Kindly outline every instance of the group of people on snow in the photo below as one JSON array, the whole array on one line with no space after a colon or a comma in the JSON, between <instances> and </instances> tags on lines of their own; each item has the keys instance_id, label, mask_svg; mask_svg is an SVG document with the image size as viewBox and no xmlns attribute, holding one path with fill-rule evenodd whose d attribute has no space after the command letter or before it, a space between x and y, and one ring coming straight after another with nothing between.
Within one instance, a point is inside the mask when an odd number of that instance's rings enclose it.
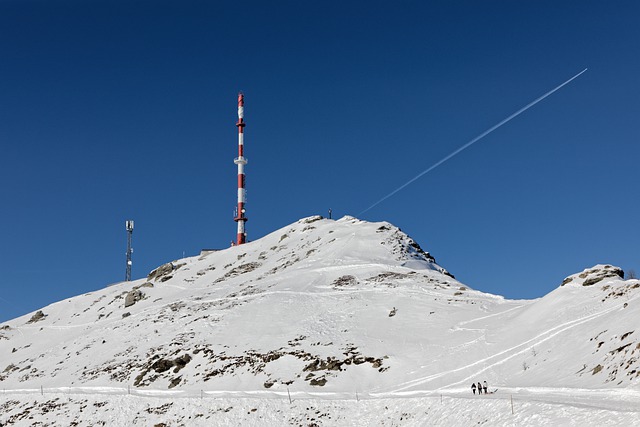
<instances>
[{"instance_id":1,"label":"group of people on snow","mask_svg":"<svg viewBox=\"0 0 640 427\"><path fill-rule=\"evenodd\" d=\"M484 390L484 394L488 394L487 383L486 381L482 382L484 383L478 382L476 386L476 383L472 383L471 388L474 395L476 394L476 389L478 390L478 394L482 394Z\"/></svg>"}]
</instances>

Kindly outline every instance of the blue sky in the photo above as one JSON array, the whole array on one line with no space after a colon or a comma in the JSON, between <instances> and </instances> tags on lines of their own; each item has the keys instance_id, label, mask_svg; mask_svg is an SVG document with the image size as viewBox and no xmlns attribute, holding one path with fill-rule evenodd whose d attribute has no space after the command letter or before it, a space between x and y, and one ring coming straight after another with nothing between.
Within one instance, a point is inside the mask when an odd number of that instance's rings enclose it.
<instances>
[{"instance_id":1,"label":"blue sky","mask_svg":"<svg viewBox=\"0 0 640 427\"><path fill-rule=\"evenodd\" d=\"M0 0L0 192L1 322L59 300L93 290L125 278L126 219L135 220L133 278L141 278L158 265L207 248L225 248L236 235L232 214L236 201L236 94L245 92L248 237L252 241L307 215L355 215L490 127L587 67L590 71L362 216L365 220L390 222L402 228L463 282L476 289L515 298L539 298L559 285L564 277L597 263L609 263L640 272L637 187L640 132L640 6L639 2L517 1L280 2Z\"/></svg>"}]
</instances>

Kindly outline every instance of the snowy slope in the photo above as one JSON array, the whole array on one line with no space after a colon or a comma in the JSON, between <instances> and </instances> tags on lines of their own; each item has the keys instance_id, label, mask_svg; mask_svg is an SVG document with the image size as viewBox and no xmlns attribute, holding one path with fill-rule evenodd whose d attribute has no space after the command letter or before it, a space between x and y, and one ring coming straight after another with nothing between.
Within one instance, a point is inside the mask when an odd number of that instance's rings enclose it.
<instances>
[{"instance_id":1,"label":"snowy slope","mask_svg":"<svg viewBox=\"0 0 640 427\"><path fill-rule=\"evenodd\" d=\"M422 399L422 407L441 394L469 399L469 383L484 380L501 392L487 397L477 412L490 414L490 398L503 398L505 390L541 403L589 406L589 395L602 392L613 403L597 411L619 411L637 417L625 400L634 397L640 385L640 332L636 327L640 312L640 281L623 281L617 268L599 265L567 278L562 285L542 299L513 301L473 290L457 281L413 240L389 223L369 223L348 216L336 221L310 216L254 242L164 264L144 279L122 283L47 306L40 311L0 324L0 386L10 392L0 402L0 424L23 421L17 415L23 413L57 414L44 424L66 416L82 422L78 408L84 406L87 414L104 406L127 407L129 422L104 425L127 425L137 416L143 425L150 420L182 417L186 426L195 423L177 414L202 409L190 400L200 397L253 396L230 407L280 411L284 396L307 400L314 395L329 416L312 422L334 424L342 416L363 416L329 401L346 399L385 400L391 412L400 407L398 398ZM148 393L183 397L156 413L149 410ZM53 401L45 392L84 393L87 397ZM402 422L420 426L424 416L414 411ZM23 406L35 390L44 408ZM258 426L276 422L266 415L252 419ZM224 412L209 409L208 416L221 422ZM309 421L307 408L292 423ZM595 420L592 410L583 411L586 420ZM385 410L373 416L381 424ZM117 401L127 395L129 406Z\"/></svg>"}]
</instances>

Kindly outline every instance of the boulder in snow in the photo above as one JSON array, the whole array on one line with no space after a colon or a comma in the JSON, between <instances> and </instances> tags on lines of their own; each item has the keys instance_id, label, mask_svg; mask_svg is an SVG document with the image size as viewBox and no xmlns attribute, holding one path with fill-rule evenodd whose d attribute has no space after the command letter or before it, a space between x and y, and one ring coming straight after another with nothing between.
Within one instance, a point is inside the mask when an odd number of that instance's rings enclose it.
<instances>
[{"instance_id":1,"label":"boulder in snow","mask_svg":"<svg viewBox=\"0 0 640 427\"><path fill-rule=\"evenodd\" d=\"M38 310L30 319L27 323L34 323L44 319L47 316L41 311L43 310Z\"/></svg>"},{"instance_id":2,"label":"boulder in snow","mask_svg":"<svg viewBox=\"0 0 640 427\"><path fill-rule=\"evenodd\" d=\"M135 289L127 293L127 294L125 298L125 304L124 306L125 308L133 305L144 297L144 293L142 293L139 289Z\"/></svg>"}]
</instances>

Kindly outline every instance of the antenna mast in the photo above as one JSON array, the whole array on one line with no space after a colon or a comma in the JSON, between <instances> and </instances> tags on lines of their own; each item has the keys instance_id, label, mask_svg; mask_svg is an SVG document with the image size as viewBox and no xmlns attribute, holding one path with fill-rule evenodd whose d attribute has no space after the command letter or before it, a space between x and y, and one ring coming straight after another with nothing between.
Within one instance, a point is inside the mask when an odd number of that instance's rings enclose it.
<instances>
[{"instance_id":1,"label":"antenna mast","mask_svg":"<svg viewBox=\"0 0 640 427\"><path fill-rule=\"evenodd\" d=\"M133 249L132 246L132 235L134 227L134 220L127 220L125 223L127 234L127 242L126 265L126 270L125 281L131 281L132 256Z\"/></svg>"},{"instance_id":2,"label":"antenna mast","mask_svg":"<svg viewBox=\"0 0 640 427\"><path fill-rule=\"evenodd\" d=\"M244 96L241 91L238 95L238 121L236 125L238 128L238 157L233 161L238 167L238 188L237 211L234 219L237 223L237 239L236 244L240 245L246 242L246 238L245 223L248 219L245 215L246 194L245 185L245 178L244 167L248 161L244 156L243 141L243 132L245 125L243 118L244 112Z\"/></svg>"}]
</instances>

